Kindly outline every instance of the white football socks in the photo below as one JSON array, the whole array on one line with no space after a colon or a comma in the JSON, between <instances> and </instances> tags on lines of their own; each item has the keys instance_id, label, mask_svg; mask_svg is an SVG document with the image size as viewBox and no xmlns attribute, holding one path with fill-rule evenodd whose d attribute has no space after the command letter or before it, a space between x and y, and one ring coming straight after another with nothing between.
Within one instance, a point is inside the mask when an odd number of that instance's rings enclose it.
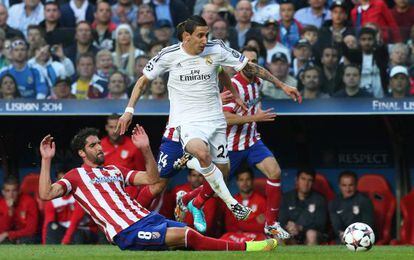
<instances>
[{"instance_id":1,"label":"white football socks","mask_svg":"<svg viewBox=\"0 0 414 260\"><path fill-rule=\"evenodd\" d=\"M196 171L201 173L202 169L201 171L202 167L201 168L200 164L197 158L193 156L190 160L188 160L186 164L187 168L191 169L196 170Z\"/></svg>"},{"instance_id":2,"label":"white football socks","mask_svg":"<svg viewBox=\"0 0 414 260\"><path fill-rule=\"evenodd\" d=\"M200 167L200 171L199 171L204 177L218 196L225 202L228 208L231 209L231 205L237 204L238 202L233 198L228 189L225 182L224 183L223 175L219 168L217 168L212 162L208 167L204 168ZM188 162L187 165L188 167Z\"/></svg>"}]
</instances>

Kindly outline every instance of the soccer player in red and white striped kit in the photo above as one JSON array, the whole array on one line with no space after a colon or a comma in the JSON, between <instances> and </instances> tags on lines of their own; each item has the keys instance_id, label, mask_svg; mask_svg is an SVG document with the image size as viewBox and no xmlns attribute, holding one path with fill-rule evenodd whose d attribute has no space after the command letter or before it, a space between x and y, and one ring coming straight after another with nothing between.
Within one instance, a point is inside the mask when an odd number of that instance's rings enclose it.
<instances>
[{"instance_id":1,"label":"soccer player in red and white striped kit","mask_svg":"<svg viewBox=\"0 0 414 260\"><path fill-rule=\"evenodd\" d=\"M135 146L140 149L145 159L146 171L129 170L123 167L113 165L103 166L104 160L104 155L97 130L92 128L81 129L72 141L72 147L83 160L83 166L71 170L57 182L52 184L50 176L51 162L56 150L52 137L48 135L43 139L40 145L40 150L42 158L39 185L39 197L44 200L51 200L71 193L75 199L103 231L110 242L114 242L123 250L164 250L174 248L185 248L197 250L266 251L276 249L277 241L273 239L241 243L231 242L207 237L186 226L182 223L166 219L162 216L154 212L150 212L129 196L124 189L126 185L142 185L155 183L159 177L156 163L152 154L148 138L143 128L137 125L133 131L132 140Z\"/></svg>"}]
</instances>

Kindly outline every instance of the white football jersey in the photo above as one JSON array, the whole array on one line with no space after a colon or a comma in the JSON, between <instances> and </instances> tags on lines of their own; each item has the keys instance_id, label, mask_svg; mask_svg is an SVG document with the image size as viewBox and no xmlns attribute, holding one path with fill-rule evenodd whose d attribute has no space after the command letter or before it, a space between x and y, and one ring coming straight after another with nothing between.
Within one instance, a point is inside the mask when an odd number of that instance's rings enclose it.
<instances>
[{"instance_id":1,"label":"white football jersey","mask_svg":"<svg viewBox=\"0 0 414 260\"><path fill-rule=\"evenodd\" d=\"M219 66L227 66L232 67L237 71L241 71L249 60L237 51L227 47L222 41L215 40L208 42L204 50L201 54L194 56L186 53L180 44L176 44L163 49L160 53L149 61L143 71L143 73L148 79L152 80L161 74L169 71L169 78L167 83L170 102L170 108L169 127L175 127L186 123L224 119L218 84L218 70Z\"/></svg>"}]
</instances>

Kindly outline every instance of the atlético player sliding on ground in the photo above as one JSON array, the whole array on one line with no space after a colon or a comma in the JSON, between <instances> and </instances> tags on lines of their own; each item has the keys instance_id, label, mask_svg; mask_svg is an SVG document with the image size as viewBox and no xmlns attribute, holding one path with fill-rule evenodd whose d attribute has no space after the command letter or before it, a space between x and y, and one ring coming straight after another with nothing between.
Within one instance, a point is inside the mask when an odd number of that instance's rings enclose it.
<instances>
[{"instance_id":1,"label":"atl\u00e9tico player sliding on ground","mask_svg":"<svg viewBox=\"0 0 414 260\"><path fill-rule=\"evenodd\" d=\"M156 164L152 154L148 138L143 128L137 125L133 131L132 140L135 146L140 149L145 159L146 171L136 171L113 165L103 166L104 156L97 130L92 128L83 129L72 139L72 147L83 160L83 165L68 172L58 181L52 185L50 175L51 161L55 154L55 143L50 135L46 136L39 145L42 158L39 185L39 197L44 200L51 200L71 193L80 206L88 213L105 234L109 242L115 243L123 250L162 250L178 248L185 248L197 250L266 251L276 249L277 241L273 239L255 242L237 243L206 237L186 226L182 223L169 220L158 214L147 210L129 196L124 189L126 185L139 185L155 183L159 177Z\"/></svg>"}]
</instances>

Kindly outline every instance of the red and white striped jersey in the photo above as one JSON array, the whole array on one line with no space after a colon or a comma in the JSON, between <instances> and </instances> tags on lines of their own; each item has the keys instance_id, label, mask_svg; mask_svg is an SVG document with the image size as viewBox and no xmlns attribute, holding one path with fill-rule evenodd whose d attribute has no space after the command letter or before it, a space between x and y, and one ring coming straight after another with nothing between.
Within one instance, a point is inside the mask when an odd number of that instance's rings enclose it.
<instances>
[{"instance_id":1,"label":"red and white striped jersey","mask_svg":"<svg viewBox=\"0 0 414 260\"><path fill-rule=\"evenodd\" d=\"M250 83L244 78L240 72L231 79L233 87L237 90L240 95L241 99L244 100L248 107L248 111L243 111L235 102L231 102L223 106L223 110L229 112L242 116L249 115L254 115L257 111L260 94L259 92L262 84L262 80L256 77L254 82ZM255 121L251 123L246 123L242 125L236 125L228 126L227 129L228 151L241 151L246 149L250 147L256 143L260 139L260 135L257 131L257 125Z\"/></svg>"},{"instance_id":2,"label":"red and white striped jersey","mask_svg":"<svg viewBox=\"0 0 414 260\"><path fill-rule=\"evenodd\" d=\"M124 189L126 185L131 185L134 177L141 172L111 165L103 167L93 168L84 164L82 167L73 169L67 173L56 183L63 187L66 194L73 194L75 199L87 213L91 216L94 221L104 232L109 241L113 241L114 236L149 214L150 212L129 196Z\"/></svg>"},{"instance_id":3,"label":"red and white striped jersey","mask_svg":"<svg viewBox=\"0 0 414 260\"><path fill-rule=\"evenodd\" d=\"M175 127L170 127L167 125L164 132L163 137L164 137L173 141L178 142L180 141L179 136L179 134Z\"/></svg>"}]
</instances>

